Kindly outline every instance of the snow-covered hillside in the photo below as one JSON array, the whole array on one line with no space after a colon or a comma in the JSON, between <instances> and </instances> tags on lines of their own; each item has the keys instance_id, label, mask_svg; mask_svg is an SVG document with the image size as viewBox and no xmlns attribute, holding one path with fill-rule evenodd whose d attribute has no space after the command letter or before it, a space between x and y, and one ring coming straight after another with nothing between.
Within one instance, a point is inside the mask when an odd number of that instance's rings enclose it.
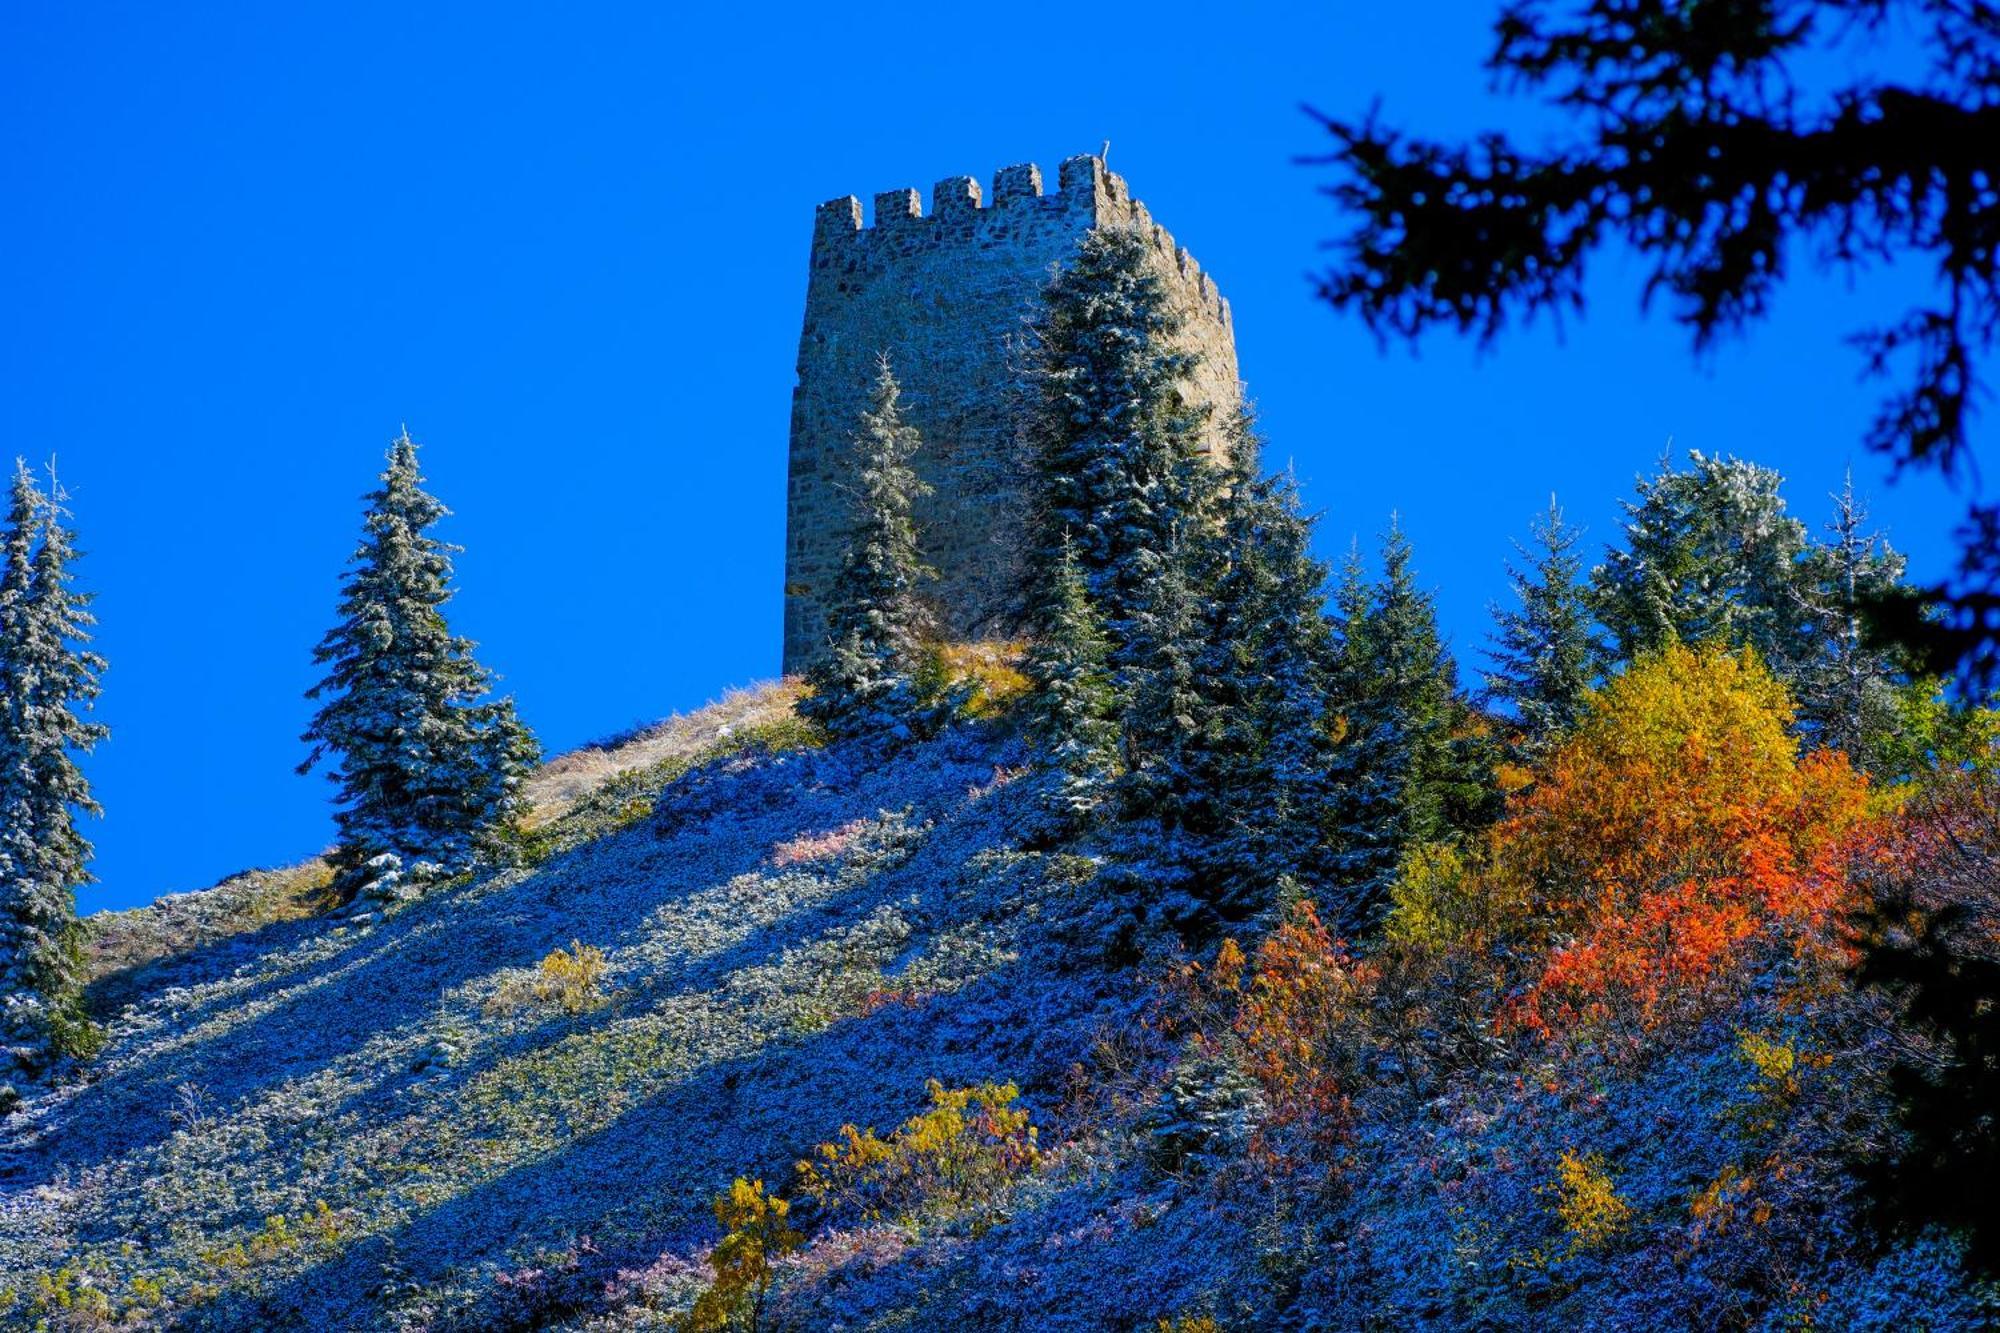
<instances>
[{"instance_id":1,"label":"snow-covered hillside","mask_svg":"<svg viewBox=\"0 0 2000 1333\"><path fill-rule=\"evenodd\" d=\"M130 998L87 1081L32 1103L7 1122L0 1262L22 1318L36 1290L92 1306L102 1292L113 1316L225 1328L487 1325L505 1317L521 1270L559 1268L593 1294L624 1270L656 1269L622 1299L582 1303L644 1320L649 1283L670 1299L675 1255L694 1261L716 1237L708 1201L737 1174L781 1174L846 1120L889 1127L923 1107L925 1080L1021 1079L1034 1106L1126 1001L1099 995L1090 973L1061 969L1036 921L1052 882L1043 858L1006 850L1017 817L1008 740L972 724L883 766L791 742L786 688L749 692L618 747L557 760L537 783L548 851L542 863L443 887L400 909L276 920L230 936L188 896L98 926L115 971L98 982ZM603 1004L574 1016L531 999L537 961L574 941L603 950ZM188 951L151 961L136 940L148 932L184 938ZM246 910L242 884L214 891L216 916Z\"/></svg>"},{"instance_id":2,"label":"snow-covered hillside","mask_svg":"<svg viewBox=\"0 0 2000 1333\"><path fill-rule=\"evenodd\" d=\"M1727 1302L1743 1327L1976 1328L1990 1312L1960 1277L1952 1247L1921 1240L1875 1257L1837 1196L1839 1163L1807 1144L1844 1095L1835 1066L1798 1064L1780 1103L1742 1035L1761 1009L1659 1039L1657 1053L1633 1065L1587 1063L1560 1078L1531 1060L1416 1070L1422 1044L1363 1043L1350 1053L1353 1133L1338 1182L1291 1182L1259 1169L1241 1131L1256 1097L1159 1021L1181 968L1167 946L1128 970L1106 960L1091 931L1106 891L1087 844L1044 849L1023 745L1004 720L966 720L888 759L818 742L791 714L792 688L773 685L548 765L536 779L525 865L438 886L413 902L331 908L323 864L260 873L95 922L95 1005L108 1015L109 1046L73 1083L33 1095L0 1124L0 1328L670 1329L711 1276L715 1196L743 1176L803 1198L793 1166L852 1125L890 1132L929 1107L928 1087L1013 1082L1041 1137L1032 1163L964 1207L805 1217L801 1252L780 1258L762 1329L1124 1329L1696 1326ZM1562 1180L1598 1181L1615 1161L1617 1245L1581 1244ZM544 958L602 952L603 977L568 997L545 986ZM1742 1160L1786 1161L1739 1210Z\"/></svg>"}]
</instances>

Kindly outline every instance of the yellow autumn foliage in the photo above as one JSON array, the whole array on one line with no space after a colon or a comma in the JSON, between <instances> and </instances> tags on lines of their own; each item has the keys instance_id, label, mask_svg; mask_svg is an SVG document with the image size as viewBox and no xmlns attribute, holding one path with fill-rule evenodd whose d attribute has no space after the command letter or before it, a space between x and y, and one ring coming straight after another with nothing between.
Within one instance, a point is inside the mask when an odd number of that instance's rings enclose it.
<instances>
[{"instance_id":1,"label":"yellow autumn foliage","mask_svg":"<svg viewBox=\"0 0 2000 1333\"><path fill-rule=\"evenodd\" d=\"M599 987L606 968L604 954L598 948L573 941L571 951L558 948L541 960L535 985L535 997L573 1015L585 1012L602 1002Z\"/></svg>"},{"instance_id":2,"label":"yellow autumn foliage","mask_svg":"<svg viewBox=\"0 0 2000 1333\"><path fill-rule=\"evenodd\" d=\"M1565 1150L1558 1163L1554 1188L1557 1215L1570 1238L1572 1254L1602 1248L1616 1238L1630 1221L1634 1209L1619 1193L1600 1154L1581 1155Z\"/></svg>"},{"instance_id":3,"label":"yellow autumn foliage","mask_svg":"<svg viewBox=\"0 0 2000 1333\"><path fill-rule=\"evenodd\" d=\"M713 1279L679 1323L684 1333L723 1333L736 1326L758 1333L762 1326L765 1301L774 1278L772 1260L800 1249L804 1237L788 1223L790 1202L767 1192L763 1181L737 1177L729 1190L715 1197L712 1210L725 1235L709 1255Z\"/></svg>"},{"instance_id":4,"label":"yellow autumn foliage","mask_svg":"<svg viewBox=\"0 0 2000 1333\"><path fill-rule=\"evenodd\" d=\"M1008 1179L1028 1169L1038 1160L1037 1131L1025 1109L1015 1105L1019 1089L1011 1082L949 1089L933 1078L927 1084L932 1109L912 1118L886 1139L850 1124L842 1126L839 1141L820 1144L814 1156L796 1164L799 1191L830 1211L851 1211L866 1219L907 1219L926 1212L954 1215L986 1209Z\"/></svg>"}]
</instances>

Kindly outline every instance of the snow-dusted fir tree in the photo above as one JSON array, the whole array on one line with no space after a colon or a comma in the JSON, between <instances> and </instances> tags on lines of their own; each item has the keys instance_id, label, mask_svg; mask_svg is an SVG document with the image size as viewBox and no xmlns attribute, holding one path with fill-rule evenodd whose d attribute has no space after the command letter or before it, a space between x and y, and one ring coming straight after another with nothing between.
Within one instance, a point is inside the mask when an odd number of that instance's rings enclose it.
<instances>
[{"instance_id":1,"label":"snow-dusted fir tree","mask_svg":"<svg viewBox=\"0 0 2000 1333\"><path fill-rule=\"evenodd\" d=\"M1047 289L1034 343L1030 380L1039 396L1033 431L1038 492L1031 538L1031 586L1048 589L1065 543L1073 543L1089 595L1111 638L1113 667L1122 677L1147 647L1132 623L1161 580L1191 509L1202 502L1189 461L1199 458L1205 414L1184 404L1179 390L1197 361L1174 341L1184 321L1174 309L1145 239L1131 229L1109 228L1087 232L1070 261Z\"/></svg>"},{"instance_id":2,"label":"snow-dusted fir tree","mask_svg":"<svg viewBox=\"0 0 2000 1333\"><path fill-rule=\"evenodd\" d=\"M1237 884L1238 896L1262 906L1276 884L1287 877L1310 881L1323 875L1332 810L1333 721L1330 710L1332 643L1326 616L1326 568L1309 553L1313 520L1302 512L1296 480L1289 472L1254 480L1254 465L1236 468L1226 506L1224 537L1230 564L1218 581L1211 638L1204 673L1220 700L1217 744L1223 757L1226 826L1219 850L1219 868ZM1247 463L1256 453L1247 431L1240 447Z\"/></svg>"},{"instance_id":3,"label":"snow-dusted fir tree","mask_svg":"<svg viewBox=\"0 0 2000 1333\"><path fill-rule=\"evenodd\" d=\"M1197 361L1175 341L1182 325L1144 237L1126 228L1090 231L1047 290L1036 334L1030 380L1040 397L1033 428L1038 493L1031 536L1031 588L1044 598L1058 585L1054 570L1072 550L1090 603L1106 631L1120 722L1119 813L1156 831L1154 864L1187 867L1186 844L1216 826L1219 812L1209 746L1213 716L1200 674L1218 554L1214 518L1220 476L1202 451L1206 412L1186 405L1181 390ZM1038 625L1050 619L1045 608L1036 608Z\"/></svg>"},{"instance_id":4,"label":"snow-dusted fir tree","mask_svg":"<svg viewBox=\"0 0 2000 1333\"><path fill-rule=\"evenodd\" d=\"M1871 644L1863 630L1867 606L1901 589L1906 559L1868 526L1868 510L1855 493L1850 472L1835 500L1834 516L1827 525L1828 540L1813 544L1800 564L1797 593L1815 629L1808 656L1796 665L1790 681L1812 744L1845 752L1859 765L1886 777L1894 775L1899 736L1906 728L1905 705L1913 687L1928 698L1930 682L1913 682L1900 653Z\"/></svg>"},{"instance_id":5,"label":"snow-dusted fir tree","mask_svg":"<svg viewBox=\"0 0 2000 1333\"><path fill-rule=\"evenodd\" d=\"M1591 576L1594 609L1622 659L1672 639L1691 644L1713 641L1754 648L1781 678L1807 652L1814 629L1794 593L1796 563L1808 544L1805 526L1787 513L1778 472L1743 460L1695 453L1685 471L1663 464L1657 476L1639 481L1637 500L1625 502L1624 548L1613 548Z\"/></svg>"},{"instance_id":6,"label":"snow-dusted fir tree","mask_svg":"<svg viewBox=\"0 0 2000 1333\"><path fill-rule=\"evenodd\" d=\"M1259 442L1244 416L1218 498L1219 520L1214 533L1217 551L1203 644L1195 666L1214 711L1209 742L1225 792L1222 811L1225 826L1238 820L1246 802L1256 800L1244 790L1262 751L1260 704L1269 683L1261 648L1250 631L1268 594L1268 571L1261 557L1262 537L1255 501L1259 483ZM1242 830L1224 827L1223 842L1239 842Z\"/></svg>"},{"instance_id":7,"label":"snow-dusted fir tree","mask_svg":"<svg viewBox=\"0 0 2000 1333\"><path fill-rule=\"evenodd\" d=\"M31 1058L92 1052L99 1038L82 1005L82 929L76 913L75 891L90 879L86 867L92 849L76 827L77 814L99 812L75 758L104 738L106 728L82 716L96 697L103 660L87 648L90 634L89 596L73 589L70 565L76 555L59 484L52 478L48 495L40 493L24 465L18 463L10 494L0 585L0 809L0 987L10 1042Z\"/></svg>"},{"instance_id":8,"label":"snow-dusted fir tree","mask_svg":"<svg viewBox=\"0 0 2000 1333\"><path fill-rule=\"evenodd\" d=\"M1227 765L1221 728L1226 703L1205 671L1213 625L1211 610L1223 550L1213 504L1222 473L1201 456L1189 456L1158 494L1169 517L1158 552L1146 552L1152 573L1147 583L1132 590L1121 634L1113 629L1113 657L1120 700L1120 763L1116 807L1120 818L1107 844L1113 865L1107 881L1139 923L1169 927L1185 937L1206 936L1237 914L1240 884L1216 878L1216 848L1228 825Z\"/></svg>"},{"instance_id":9,"label":"snow-dusted fir tree","mask_svg":"<svg viewBox=\"0 0 2000 1333\"><path fill-rule=\"evenodd\" d=\"M1814 541L1803 524L1787 512L1778 472L1746 461L1693 454L1686 470L1667 468L1640 484L1638 500L1626 504L1625 550L1613 549L1592 575L1592 605L1623 656L1672 638L1752 648L1786 685L1799 705L1799 728L1811 742L1844 749L1860 764L1886 776L1924 749L1919 714L1934 712L1934 682L1912 681L1901 655L1871 645L1862 631L1867 603L1898 588L1904 560L1868 529L1866 512L1849 484L1838 497L1828 540Z\"/></svg>"},{"instance_id":10,"label":"snow-dusted fir tree","mask_svg":"<svg viewBox=\"0 0 2000 1333\"><path fill-rule=\"evenodd\" d=\"M1337 637L1330 691L1339 714L1339 739L1329 771L1332 788L1332 878L1342 898L1334 913L1349 932L1371 925L1381 910L1408 838L1403 791L1411 768L1409 731L1393 699L1385 699L1378 666L1376 592L1355 542L1343 562L1334 600Z\"/></svg>"},{"instance_id":11,"label":"snow-dusted fir tree","mask_svg":"<svg viewBox=\"0 0 2000 1333\"><path fill-rule=\"evenodd\" d=\"M1523 564L1510 563L1507 570L1517 607L1493 609L1496 625L1487 654L1493 668L1487 675L1487 697L1512 707L1530 751L1569 730L1578 719L1583 701L1598 674L1600 653L1595 640L1586 586L1581 581L1582 560L1575 552L1582 532L1566 523L1553 495L1547 512L1532 525L1533 549L1516 546Z\"/></svg>"},{"instance_id":12,"label":"snow-dusted fir tree","mask_svg":"<svg viewBox=\"0 0 2000 1333\"><path fill-rule=\"evenodd\" d=\"M1163 522L1157 547L1134 546L1134 564L1149 571L1146 580L1128 592L1123 619L1112 623L1113 660L1121 693L1122 805L1127 818L1156 820L1165 834L1201 838L1217 832L1224 818L1217 685L1204 672L1213 622L1209 611L1225 556L1214 516L1223 475L1201 456L1185 455L1164 483L1151 491L1150 505Z\"/></svg>"},{"instance_id":13,"label":"snow-dusted fir tree","mask_svg":"<svg viewBox=\"0 0 2000 1333\"><path fill-rule=\"evenodd\" d=\"M1118 818L1106 841L1111 863L1105 882L1137 924L1143 921L1172 928L1186 936L1205 936L1222 922L1228 888L1211 880L1216 839L1225 827L1225 802L1216 699L1201 669L1207 646L1208 585L1191 542L1176 539L1146 592L1131 610L1123 643L1128 661L1117 677L1120 687L1120 760L1114 808Z\"/></svg>"},{"instance_id":14,"label":"snow-dusted fir tree","mask_svg":"<svg viewBox=\"0 0 2000 1333\"><path fill-rule=\"evenodd\" d=\"M900 387L886 356L880 362L870 408L862 416L853 443L851 483L847 490L850 508L842 566L829 603L827 651L806 673L810 692L798 705L799 714L822 724L832 735L895 742L908 739L928 721L935 702L926 698L918 680L930 620L919 586L933 574L922 562L914 505L930 491L912 467L922 441L900 412Z\"/></svg>"},{"instance_id":15,"label":"snow-dusted fir tree","mask_svg":"<svg viewBox=\"0 0 2000 1333\"><path fill-rule=\"evenodd\" d=\"M490 698L493 676L473 658L473 643L451 632L443 611L452 594L452 547L428 532L449 511L421 488L416 445L405 432L393 444L378 489L367 496L364 533L342 585L338 622L314 653L328 673L307 697L324 700L303 739L312 747L301 773L329 758L341 808L336 816L344 855L357 862L392 853L406 866L427 862L450 870L468 864L484 838L505 828L520 811L522 783L536 760L536 747L509 700Z\"/></svg>"},{"instance_id":16,"label":"snow-dusted fir tree","mask_svg":"<svg viewBox=\"0 0 2000 1333\"><path fill-rule=\"evenodd\" d=\"M1058 824L1072 829L1093 817L1109 793L1115 777L1118 753L1117 702L1108 666L1109 643L1088 596L1072 542L1064 541L1044 603L1046 619L1025 657L1024 669L1032 684L1030 729L1043 748L1048 775L1043 799Z\"/></svg>"},{"instance_id":17,"label":"snow-dusted fir tree","mask_svg":"<svg viewBox=\"0 0 2000 1333\"><path fill-rule=\"evenodd\" d=\"M1365 931L1378 921L1404 855L1417 846L1444 839L1491 816L1490 768L1469 708L1458 690L1456 668L1439 633L1433 599L1416 583L1410 542L1394 521L1383 539L1381 580L1370 589L1361 573L1358 557L1350 557L1338 595L1340 642L1336 658L1334 695L1345 722L1345 734L1334 758L1336 877L1344 892L1340 916L1348 932Z\"/></svg>"}]
</instances>

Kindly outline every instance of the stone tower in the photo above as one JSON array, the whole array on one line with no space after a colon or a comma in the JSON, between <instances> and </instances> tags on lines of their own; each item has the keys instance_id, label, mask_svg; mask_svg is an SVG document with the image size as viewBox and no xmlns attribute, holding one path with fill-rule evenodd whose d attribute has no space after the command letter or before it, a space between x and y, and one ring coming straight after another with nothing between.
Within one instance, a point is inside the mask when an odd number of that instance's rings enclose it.
<instances>
[{"instance_id":1,"label":"stone tower","mask_svg":"<svg viewBox=\"0 0 2000 1333\"><path fill-rule=\"evenodd\" d=\"M1240 395L1230 311L1213 282L1095 155L1063 161L1056 194L1044 194L1039 167L1019 164L997 172L990 204L972 177L951 177L935 185L929 216L912 188L875 195L874 227L864 227L860 201L851 194L817 208L791 422L782 669L799 672L823 650L826 600L841 558L850 445L874 378L878 354L886 354L903 387L906 414L923 438L915 467L934 492L918 511L927 559L940 575L929 590L950 636L970 639L1000 630L1021 578L1024 502L1019 466L1021 338L1054 267L1065 261L1085 231L1103 227L1134 227L1152 241L1171 295L1186 318L1184 339L1200 356L1199 371L1185 392L1214 406L1218 422L1235 411Z\"/></svg>"}]
</instances>

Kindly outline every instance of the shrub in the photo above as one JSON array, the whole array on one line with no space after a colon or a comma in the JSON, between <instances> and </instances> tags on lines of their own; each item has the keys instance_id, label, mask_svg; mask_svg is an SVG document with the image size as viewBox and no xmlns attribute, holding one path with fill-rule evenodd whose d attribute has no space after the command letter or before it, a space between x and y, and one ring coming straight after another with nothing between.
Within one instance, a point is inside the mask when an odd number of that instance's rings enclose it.
<instances>
[{"instance_id":1,"label":"shrub","mask_svg":"<svg viewBox=\"0 0 2000 1333\"><path fill-rule=\"evenodd\" d=\"M572 951L558 948L541 960L534 990L537 999L556 1006L565 1013L574 1015L586 1012L602 1002L599 986L605 970L604 954L598 949L573 940Z\"/></svg>"},{"instance_id":2,"label":"shrub","mask_svg":"<svg viewBox=\"0 0 2000 1333\"><path fill-rule=\"evenodd\" d=\"M1556 1181L1552 1188L1556 1201L1556 1213L1570 1239L1572 1254L1600 1249L1616 1238L1630 1221L1634 1209L1618 1192L1600 1154L1580 1155L1566 1150L1558 1160Z\"/></svg>"},{"instance_id":3,"label":"shrub","mask_svg":"<svg viewBox=\"0 0 2000 1333\"><path fill-rule=\"evenodd\" d=\"M751 751L772 753L823 748L829 742L825 729L788 711L776 717L737 728L714 747L719 751L729 754Z\"/></svg>"},{"instance_id":4,"label":"shrub","mask_svg":"<svg viewBox=\"0 0 2000 1333\"><path fill-rule=\"evenodd\" d=\"M1429 955L1454 951L1483 952L1510 919L1518 919L1521 905L1515 887L1499 876L1481 874L1458 848L1448 843L1426 843L1412 848L1405 856L1391 890L1391 908L1385 929L1390 944Z\"/></svg>"},{"instance_id":5,"label":"shrub","mask_svg":"<svg viewBox=\"0 0 2000 1333\"><path fill-rule=\"evenodd\" d=\"M1156 1133L1155 1161L1166 1165L1179 1149L1231 1134L1239 1116L1253 1116L1256 1130L1247 1143L1252 1157L1268 1168L1316 1167L1329 1176L1341 1168L1356 1120L1350 1098L1363 1076L1363 1061L1375 1042L1371 1013L1381 976L1373 962L1354 960L1322 922L1312 901L1298 898L1249 959L1232 940L1225 940L1208 967L1190 961L1169 972L1147 1024L1152 1033L1180 1045L1161 1100L1142 1126ZM1248 1087L1231 1087L1229 1069L1248 1076Z\"/></svg>"},{"instance_id":6,"label":"shrub","mask_svg":"<svg viewBox=\"0 0 2000 1333\"><path fill-rule=\"evenodd\" d=\"M804 1237L788 1223L789 1201L766 1192L763 1180L750 1181L738 1176L731 1188L713 1201L714 1215L725 1234L709 1256L713 1280L679 1324L686 1333L722 1333L740 1322L752 1333L761 1329L764 1304L773 1279L772 1259L799 1250Z\"/></svg>"},{"instance_id":7,"label":"shrub","mask_svg":"<svg viewBox=\"0 0 2000 1333\"><path fill-rule=\"evenodd\" d=\"M536 1330L548 1328L591 1307L603 1287L587 1261L601 1253L588 1236L581 1236L569 1247L536 1255L532 1264L513 1271L496 1273L493 1278L495 1297L480 1326L500 1330Z\"/></svg>"},{"instance_id":8,"label":"shrub","mask_svg":"<svg viewBox=\"0 0 2000 1333\"><path fill-rule=\"evenodd\" d=\"M102 1049L108 1037L103 1027L79 1011L63 1010L50 1015L47 1026L47 1048L54 1056L87 1061Z\"/></svg>"},{"instance_id":9,"label":"shrub","mask_svg":"<svg viewBox=\"0 0 2000 1333\"><path fill-rule=\"evenodd\" d=\"M1148 1136L1148 1157L1156 1167L1170 1172L1185 1166L1201 1168L1239 1156L1250 1143L1264 1115L1265 1105L1258 1084L1243 1072L1229 1055L1211 1042L1199 1037L1190 1038L1182 1057L1171 1072L1159 1099L1138 1124Z\"/></svg>"},{"instance_id":10,"label":"shrub","mask_svg":"<svg viewBox=\"0 0 2000 1333\"><path fill-rule=\"evenodd\" d=\"M1751 1030L1739 1034L1738 1051L1744 1061L1752 1067L1756 1075L1752 1090L1759 1095L1789 1100L1797 1096L1800 1088L1799 1073L1802 1062L1799 1052L1789 1040L1768 1038Z\"/></svg>"},{"instance_id":11,"label":"shrub","mask_svg":"<svg viewBox=\"0 0 2000 1333\"><path fill-rule=\"evenodd\" d=\"M326 1249L336 1247L341 1239L341 1220L328 1204L317 1200L312 1211L301 1213L296 1223L282 1213L266 1216L261 1228L245 1240L201 1252L199 1257L208 1268L221 1274L250 1269L302 1249Z\"/></svg>"},{"instance_id":12,"label":"shrub","mask_svg":"<svg viewBox=\"0 0 2000 1333\"><path fill-rule=\"evenodd\" d=\"M25 1300L23 1313L35 1321L24 1326L33 1328L80 1329L111 1328L119 1321L110 1295L97 1284L96 1276L73 1264L66 1264L53 1274L37 1273Z\"/></svg>"},{"instance_id":13,"label":"shrub","mask_svg":"<svg viewBox=\"0 0 2000 1333\"><path fill-rule=\"evenodd\" d=\"M940 692L958 695L958 712L972 719L987 719L1005 714L1030 691L1031 683L1020 667L1026 646L1014 640L940 645L937 650L938 666L946 684Z\"/></svg>"},{"instance_id":14,"label":"shrub","mask_svg":"<svg viewBox=\"0 0 2000 1333\"><path fill-rule=\"evenodd\" d=\"M866 831L874 820L858 819L838 828L819 833L806 833L781 841L773 846L771 857L773 866L780 869L832 859L846 852L857 836Z\"/></svg>"},{"instance_id":15,"label":"shrub","mask_svg":"<svg viewBox=\"0 0 2000 1333\"><path fill-rule=\"evenodd\" d=\"M1259 1084L1270 1109L1256 1147L1267 1160L1278 1163L1314 1160L1330 1169L1339 1165L1338 1155L1354 1127L1350 1093L1359 1076L1359 1060L1368 1045L1367 1004L1377 977L1372 964L1354 961L1322 923L1310 900L1294 903L1282 924L1260 944L1234 1025L1244 1049L1246 1068Z\"/></svg>"},{"instance_id":16,"label":"shrub","mask_svg":"<svg viewBox=\"0 0 2000 1333\"><path fill-rule=\"evenodd\" d=\"M849 1124L841 1127L841 1141L820 1144L814 1158L800 1161L796 1168L800 1191L829 1213L851 1213L868 1220L909 1219L928 1212L950 1217L990 1209L1006 1182L1038 1161L1037 1132L1026 1110L1015 1105L1019 1089L1011 1082L948 1090L934 1078L927 1085L933 1109L908 1121L887 1139Z\"/></svg>"},{"instance_id":17,"label":"shrub","mask_svg":"<svg viewBox=\"0 0 2000 1333\"><path fill-rule=\"evenodd\" d=\"M1689 1205L1693 1239L1698 1243L1728 1232L1746 1212L1752 1221L1760 1224L1768 1219L1771 1210L1768 1204L1749 1202L1756 1181L1735 1164L1729 1164L1696 1195Z\"/></svg>"}]
</instances>

